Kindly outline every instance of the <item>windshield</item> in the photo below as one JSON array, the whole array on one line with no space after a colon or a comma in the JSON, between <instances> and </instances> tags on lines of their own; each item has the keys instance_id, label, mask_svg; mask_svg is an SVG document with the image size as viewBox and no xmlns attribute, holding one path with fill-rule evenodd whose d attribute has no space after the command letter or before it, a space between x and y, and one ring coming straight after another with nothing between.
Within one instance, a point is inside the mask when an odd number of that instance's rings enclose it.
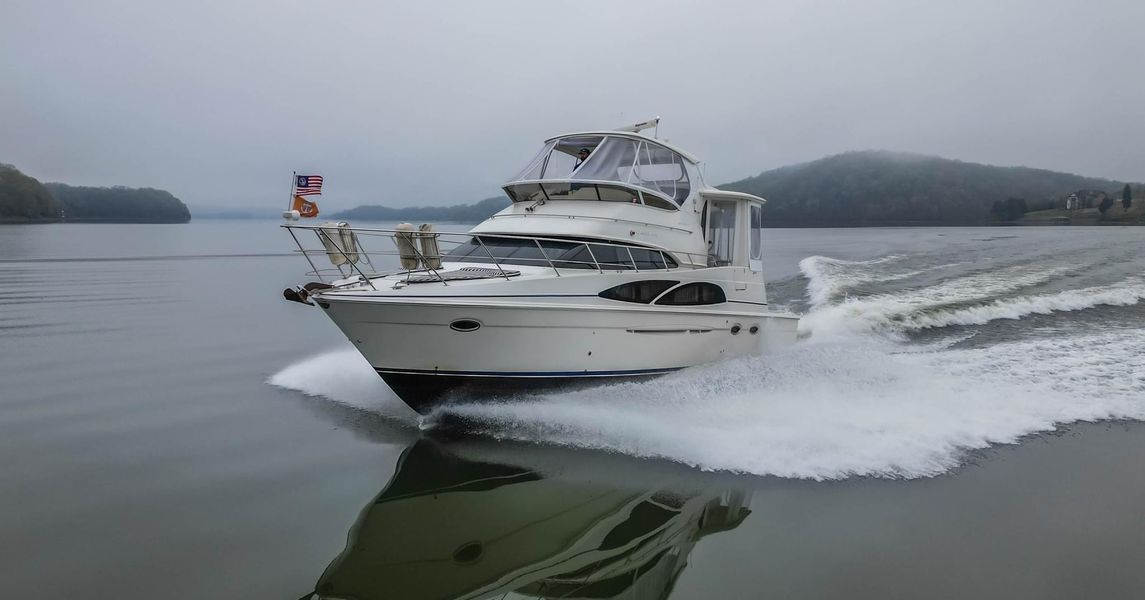
<instances>
[{"instance_id":1,"label":"windshield","mask_svg":"<svg viewBox=\"0 0 1145 600\"><path fill-rule=\"evenodd\" d=\"M677 267L678 263L666 253L652 249L633 246L575 241L540 240L491 236L476 236L446 252L445 261L525 265L532 266L551 266L561 269L594 269L598 267L608 270L657 270Z\"/></svg>"},{"instance_id":2,"label":"windshield","mask_svg":"<svg viewBox=\"0 0 1145 600\"><path fill-rule=\"evenodd\" d=\"M653 142L618 136L571 136L550 141L533 160L511 182L529 181L562 180L593 182L611 182L636 187L662 195L680 205L691 192L687 170L683 158L674 151ZM660 202L648 202L646 194L644 203L661 208L675 208L662 206Z\"/></svg>"}]
</instances>

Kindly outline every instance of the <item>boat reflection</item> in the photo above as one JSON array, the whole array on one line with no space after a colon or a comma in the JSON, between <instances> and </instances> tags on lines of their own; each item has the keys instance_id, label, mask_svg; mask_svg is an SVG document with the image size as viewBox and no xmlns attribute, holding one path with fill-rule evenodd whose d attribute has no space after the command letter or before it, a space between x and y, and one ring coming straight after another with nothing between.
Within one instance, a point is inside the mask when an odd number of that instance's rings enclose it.
<instances>
[{"instance_id":1,"label":"boat reflection","mask_svg":"<svg viewBox=\"0 0 1145 600\"><path fill-rule=\"evenodd\" d=\"M628 477L614 469L603 477L599 465L587 470L509 464L502 454L420 440L405 450L387 487L364 509L349 533L345 549L332 561L315 585L317 598L362 600L388 598L465 599L490 598L666 598L685 567L691 550L704 536L736 527L748 516L750 493L723 489L679 489L677 479L660 477L658 481Z\"/></svg>"}]
</instances>

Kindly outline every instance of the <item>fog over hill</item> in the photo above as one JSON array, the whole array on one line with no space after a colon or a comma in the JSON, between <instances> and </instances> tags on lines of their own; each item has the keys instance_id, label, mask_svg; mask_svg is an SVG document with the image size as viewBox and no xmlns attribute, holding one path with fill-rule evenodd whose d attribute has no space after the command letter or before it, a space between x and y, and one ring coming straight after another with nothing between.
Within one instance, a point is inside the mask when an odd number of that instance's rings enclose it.
<instances>
[{"instance_id":1,"label":"fog over hill","mask_svg":"<svg viewBox=\"0 0 1145 600\"><path fill-rule=\"evenodd\" d=\"M772 226L849 226L903 224L972 224L990 222L993 204L1013 198L1024 199L1030 210L1053 207L1058 200L1077 190L1092 189L1112 192L1121 188L1122 182L1027 167L1000 167L930 156L883 151L855 151L763 172L759 175L718 186L726 189L759 195L767 199L766 217Z\"/></svg>"}]
</instances>

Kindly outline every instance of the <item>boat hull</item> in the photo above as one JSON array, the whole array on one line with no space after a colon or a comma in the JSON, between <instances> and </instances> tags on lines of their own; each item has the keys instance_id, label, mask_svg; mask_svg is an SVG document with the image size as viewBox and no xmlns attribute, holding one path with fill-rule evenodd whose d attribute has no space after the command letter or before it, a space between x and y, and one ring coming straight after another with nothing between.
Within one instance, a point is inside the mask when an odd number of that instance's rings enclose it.
<instances>
[{"instance_id":1,"label":"boat hull","mask_svg":"<svg viewBox=\"0 0 1145 600\"><path fill-rule=\"evenodd\" d=\"M582 389L616 383L647 381L678 369L625 372L585 373L559 373L511 374L448 372L404 372L375 368L385 383L409 406L421 414L428 414L438 407L449 402L470 399L508 400L524 396L549 392Z\"/></svg>"},{"instance_id":2,"label":"boat hull","mask_svg":"<svg viewBox=\"0 0 1145 600\"><path fill-rule=\"evenodd\" d=\"M325 298L322 307L391 388L409 406L422 414L451 401L503 399L524 394L629 381L647 380L685 367L762 352L769 344L794 341L797 319L755 312L703 311L692 308L668 310L661 308L627 309L582 302L529 303L500 300L496 303L450 302L341 301ZM477 328L461 331L455 326L460 322Z\"/></svg>"}]
</instances>

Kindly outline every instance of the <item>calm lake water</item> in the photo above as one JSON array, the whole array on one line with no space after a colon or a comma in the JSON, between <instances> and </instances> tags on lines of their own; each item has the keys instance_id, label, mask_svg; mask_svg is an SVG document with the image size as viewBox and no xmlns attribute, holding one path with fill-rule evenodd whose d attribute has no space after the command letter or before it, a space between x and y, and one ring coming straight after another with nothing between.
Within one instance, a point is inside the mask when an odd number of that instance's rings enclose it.
<instances>
[{"instance_id":1,"label":"calm lake water","mask_svg":"<svg viewBox=\"0 0 1145 600\"><path fill-rule=\"evenodd\" d=\"M441 436L398 402L320 311L282 300L281 289L304 281L305 264L275 222L202 221L186 225L0 225L0 575L5 597L38 598L746 598L1145 598L1145 354L1145 228L1068 228L768 230L766 245L772 302L806 314L807 342L782 353L691 369L659 380L529 399L510 405L462 405L449 409L473 425L468 435Z\"/></svg>"}]
</instances>

